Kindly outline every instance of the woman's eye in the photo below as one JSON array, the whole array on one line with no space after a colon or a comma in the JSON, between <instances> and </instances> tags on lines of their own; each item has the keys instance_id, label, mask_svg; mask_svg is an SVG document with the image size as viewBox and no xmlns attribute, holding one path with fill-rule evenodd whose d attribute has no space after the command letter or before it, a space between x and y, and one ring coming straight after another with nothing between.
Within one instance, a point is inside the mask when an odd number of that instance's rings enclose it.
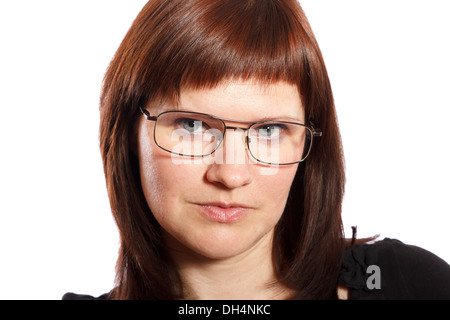
<instances>
[{"instance_id":1,"label":"woman's eye","mask_svg":"<svg viewBox=\"0 0 450 320\"><path fill-rule=\"evenodd\" d=\"M177 122L181 127L182 128L192 133L201 132L205 131L206 129L204 125L203 121L194 119L183 118L185 119L178 119Z\"/></svg>"},{"instance_id":2,"label":"woman's eye","mask_svg":"<svg viewBox=\"0 0 450 320\"><path fill-rule=\"evenodd\" d=\"M268 125L263 125L259 127L258 128L258 134L262 137L266 138L270 138L279 137L281 134L283 130L283 126L278 124L266 124Z\"/></svg>"}]
</instances>

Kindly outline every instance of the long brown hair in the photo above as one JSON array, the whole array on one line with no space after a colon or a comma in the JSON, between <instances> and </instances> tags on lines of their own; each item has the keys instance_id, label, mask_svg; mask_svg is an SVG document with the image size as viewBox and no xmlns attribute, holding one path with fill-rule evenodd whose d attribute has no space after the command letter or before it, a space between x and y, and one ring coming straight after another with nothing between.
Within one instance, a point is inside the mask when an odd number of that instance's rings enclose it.
<instances>
[{"instance_id":1,"label":"long brown hair","mask_svg":"<svg viewBox=\"0 0 450 320\"><path fill-rule=\"evenodd\" d=\"M148 207L140 183L138 160L134 150L136 142L135 125L140 114L138 108L156 99L177 98L182 87L206 88L217 85L224 80L234 78L259 80L263 85L282 80L297 86L305 109L305 118L309 125L322 129L323 136L315 141L310 155L298 168L284 212L275 230L273 255L280 281L295 290L298 294L294 298L321 299L335 299L344 245L341 215L341 208L345 181L342 148L330 83L320 50L304 12L296 0L150 0L138 15L111 62L104 78L101 99L100 145L111 208L120 233L121 244L116 269L116 285L110 297L117 299L174 299L183 297L183 287L177 272L166 255L160 234L160 227Z\"/></svg>"}]
</instances>

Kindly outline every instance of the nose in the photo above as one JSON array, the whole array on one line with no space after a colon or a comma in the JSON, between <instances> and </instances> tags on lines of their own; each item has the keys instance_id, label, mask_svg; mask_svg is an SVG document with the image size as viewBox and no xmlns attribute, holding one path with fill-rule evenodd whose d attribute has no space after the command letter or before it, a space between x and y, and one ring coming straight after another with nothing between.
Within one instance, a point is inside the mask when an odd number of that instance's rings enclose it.
<instances>
[{"instance_id":1,"label":"nose","mask_svg":"<svg viewBox=\"0 0 450 320\"><path fill-rule=\"evenodd\" d=\"M208 181L217 185L221 185L229 189L235 189L249 184L252 182L253 178L251 171L250 164L212 164L208 169L206 176Z\"/></svg>"},{"instance_id":2,"label":"nose","mask_svg":"<svg viewBox=\"0 0 450 320\"><path fill-rule=\"evenodd\" d=\"M233 130L227 130L221 147L214 152L214 160L208 167L206 175L206 179L210 182L216 184L221 185L229 189L235 189L250 184L253 180L253 165L249 159L244 138L245 138L244 130L233 128Z\"/></svg>"}]
</instances>

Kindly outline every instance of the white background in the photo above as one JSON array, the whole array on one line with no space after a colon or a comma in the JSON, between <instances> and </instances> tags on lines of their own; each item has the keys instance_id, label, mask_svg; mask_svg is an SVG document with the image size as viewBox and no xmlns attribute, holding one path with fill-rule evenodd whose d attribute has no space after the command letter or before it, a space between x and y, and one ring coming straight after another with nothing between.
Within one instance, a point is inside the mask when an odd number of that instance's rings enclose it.
<instances>
[{"instance_id":1,"label":"white background","mask_svg":"<svg viewBox=\"0 0 450 320\"><path fill-rule=\"evenodd\" d=\"M118 235L109 208L98 146L98 101L102 77L110 60L132 22L146 1L114 0L44 1L2 1L0 7L0 299L59 299L67 291L97 295L112 289L118 245ZM359 237L381 234L380 238L391 237L429 249L450 263L448 234L450 207L450 130L448 126L450 115L450 37L449 2L445 0L418 1L414 0L303 0L302 4L322 49L333 86L346 156L347 184L343 213L346 235L351 237L351 226L357 225Z\"/></svg>"}]
</instances>

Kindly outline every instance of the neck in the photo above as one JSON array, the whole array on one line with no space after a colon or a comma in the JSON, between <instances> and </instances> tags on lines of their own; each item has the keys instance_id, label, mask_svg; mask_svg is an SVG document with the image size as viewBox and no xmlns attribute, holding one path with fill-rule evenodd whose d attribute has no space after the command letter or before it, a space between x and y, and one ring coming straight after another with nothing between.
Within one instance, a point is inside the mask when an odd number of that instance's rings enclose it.
<instances>
[{"instance_id":1,"label":"neck","mask_svg":"<svg viewBox=\"0 0 450 320\"><path fill-rule=\"evenodd\" d=\"M183 285L186 299L233 300L276 299L282 299L287 298L292 293L278 282L272 257L272 246L273 234L268 234L250 249L236 256L220 259L211 259L200 255L191 251L181 250L171 250L171 255L178 269Z\"/></svg>"}]
</instances>

